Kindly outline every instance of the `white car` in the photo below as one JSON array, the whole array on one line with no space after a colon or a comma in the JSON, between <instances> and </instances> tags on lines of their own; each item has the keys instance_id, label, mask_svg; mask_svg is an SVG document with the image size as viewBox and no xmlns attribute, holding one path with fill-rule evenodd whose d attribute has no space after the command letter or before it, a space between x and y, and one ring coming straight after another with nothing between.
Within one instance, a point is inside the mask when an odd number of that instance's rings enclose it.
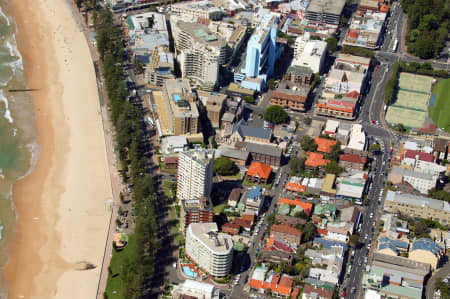
<instances>
[{"instance_id":1,"label":"white car","mask_svg":"<svg viewBox=\"0 0 450 299\"><path fill-rule=\"evenodd\" d=\"M374 214L372 213L370 213L370 218L373 218Z\"/></svg>"}]
</instances>

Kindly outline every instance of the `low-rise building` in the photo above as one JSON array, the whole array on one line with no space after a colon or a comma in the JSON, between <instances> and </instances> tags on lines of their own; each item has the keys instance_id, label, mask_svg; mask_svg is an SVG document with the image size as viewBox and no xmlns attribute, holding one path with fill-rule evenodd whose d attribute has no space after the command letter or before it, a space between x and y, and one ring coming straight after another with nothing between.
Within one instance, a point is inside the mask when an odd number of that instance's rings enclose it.
<instances>
[{"instance_id":1,"label":"low-rise building","mask_svg":"<svg viewBox=\"0 0 450 299\"><path fill-rule=\"evenodd\" d=\"M340 167L345 168L343 169L348 168L358 170L362 170L364 169L366 164L367 164L367 158L354 154L341 154L339 158L339 163Z\"/></svg>"},{"instance_id":2,"label":"low-rise building","mask_svg":"<svg viewBox=\"0 0 450 299\"><path fill-rule=\"evenodd\" d=\"M336 180L336 198L341 199L353 200L357 201L361 201L366 190L367 176L361 177L341 177Z\"/></svg>"},{"instance_id":3,"label":"low-rise building","mask_svg":"<svg viewBox=\"0 0 450 299\"><path fill-rule=\"evenodd\" d=\"M260 162L252 162L247 172L246 177L250 182L252 182L260 184L267 184L269 180L272 171L271 166Z\"/></svg>"},{"instance_id":4,"label":"low-rise building","mask_svg":"<svg viewBox=\"0 0 450 299\"><path fill-rule=\"evenodd\" d=\"M305 219L295 217L286 215L276 214L275 216L275 220L281 224L288 225L293 227L297 227L299 225L303 225L307 223L307 220Z\"/></svg>"},{"instance_id":5,"label":"low-rise building","mask_svg":"<svg viewBox=\"0 0 450 299\"><path fill-rule=\"evenodd\" d=\"M311 268L309 272L309 277L315 279L335 285L339 282L339 273L337 273L333 271L328 269L316 268Z\"/></svg>"},{"instance_id":6,"label":"low-rise building","mask_svg":"<svg viewBox=\"0 0 450 299\"><path fill-rule=\"evenodd\" d=\"M317 146L317 150L318 152L327 153L331 153L332 149L333 146L336 145L337 141L333 139L322 138L320 137L315 137L314 140L318 147Z\"/></svg>"},{"instance_id":7,"label":"low-rise building","mask_svg":"<svg viewBox=\"0 0 450 299\"><path fill-rule=\"evenodd\" d=\"M212 284L187 279L183 283L176 286L173 291L173 299L189 299L193 298L214 299L221 299L221 291Z\"/></svg>"},{"instance_id":8,"label":"low-rise building","mask_svg":"<svg viewBox=\"0 0 450 299\"><path fill-rule=\"evenodd\" d=\"M222 232L227 233L231 235L235 235L239 234L241 228L239 224L233 223L224 223L226 224L222 225Z\"/></svg>"},{"instance_id":9,"label":"low-rise building","mask_svg":"<svg viewBox=\"0 0 450 299\"><path fill-rule=\"evenodd\" d=\"M427 238L423 238L413 242L409 254L409 259L423 263L430 264L433 271L436 270L441 260L445 254L444 249L432 240Z\"/></svg>"},{"instance_id":10,"label":"low-rise building","mask_svg":"<svg viewBox=\"0 0 450 299\"><path fill-rule=\"evenodd\" d=\"M431 175L433 174L424 173L403 168L399 167L393 167L389 175L389 179L394 185L398 185L404 181L407 182L422 194L427 194L430 189L436 187L437 176Z\"/></svg>"},{"instance_id":11,"label":"low-rise building","mask_svg":"<svg viewBox=\"0 0 450 299\"><path fill-rule=\"evenodd\" d=\"M262 210L264 202L264 195L262 191L262 187L259 185L248 191L246 198L245 213L248 214L253 214L257 216L262 212Z\"/></svg>"},{"instance_id":12,"label":"low-rise building","mask_svg":"<svg viewBox=\"0 0 450 299\"><path fill-rule=\"evenodd\" d=\"M244 168L250 161L250 153L247 151L240 150L231 148L220 148L220 156L225 157L231 160L236 163L236 165L240 167L240 168Z\"/></svg>"},{"instance_id":13,"label":"low-rise building","mask_svg":"<svg viewBox=\"0 0 450 299\"><path fill-rule=\"evenodd\" d=\"M307 41L303 50L292 63L294 65L302 66L311 68L314 73L320 73L322 69L326 57L327 45L326 41L317 40Z\"/></svg>"},{"instance_id":14,"label":"low-rise building","mask_svg":"<svg viewBox=\"0 0 450 299\"><path fill-rule=\"evenodd\" d=\"M268 289L270 289L272 294L277 295L280 297L288 297L292 295L293 298L297 297L299 293L298 288L293 288L293 281L292 277L285 274L278 274L271 270L263 266L260 266L255 269L248 283L251 290L253 290L264 293Z\"/></svg>"},{"instance_id":15,"label":"low-rise building","mask_svg":"<svg viewBox=\"0 0 450 299\"><path fill-rule=\"evenodd\" d=\"M435 158L432 153L428 153L410 150L406 150L403 156L401 163L403 165L407 165L411 167L416 171L425 173L437 176L445 172L447 167L434 163Z\"/></svg>"},{"instance_id":16,"label":"low-rise building","mask_svg":"<svg viewBox=\"0 0 450 299\"><path fill-rule=\"evenodd\" d=\"M186 242L185 251L186 255L192 259L199 267L213 276L218 277L224 277L230 272L232 264L233 252L233 243L232 239L228 234L220 233L218 231L216 223L191 223L188 228L186 234Z\"/></svg>"},{"instance_id":17,"label":"low-rise building","mask_svg":"<svg viewBox=\"0 0 450 299\"><path fill-rule=\"evenodd\" d=\"M414 261L410 259L398 256L391 256L375 252L373 255L373 261L369 273L363 274L362 287L365 289L377 291L384 297L390 297L414 299L418 299L422 298L423 286L430 273L430 265L425 263Z\"/></svg>"},{"instance_id":18,"label":"low-rise building","mask_svg":"<svg viewBox=\"0 0 450 299\"><path fill-rule=\"evenodd\" d=\"M252 161L264 163L273 166L277 167L281 165L282 159L282 149L272 144L262 144L251 142L245 142L240 146L241 150L244 150L250 153L250 157Z\"/></svg>"},{"instance_id":19,"label":"low-rise building","mask_svg":"<svg viewBox=\"0 0 450 299\"><path fill-rule=\"evenodd\" d=\"M298 85L291 88L279 88L273 92L270 102L273 105L278 105L283 107L289 110L301 112L304 112L310 90L310 85Z\"/></svg>"},{"instance_id":20,"label":"low-rise building","mask_svg":"<svg viewBox=\"0 0 450 299\"><path fill-rule=\"evenodd\" d=\"M327 200L334 199L336 196L337 191L336 188L335 182L337 177L333 174L326 174L324 178L324 180L320 194L322 200Z\"/></svg>"},{"instance_id":21,"label":"low-rise building","mask_svg":"<svg viewBox=\"0 0 450 299\"><path fill-rule=\"evenodd\" d=\"M285 76L286 81L296 84L311 85L314 74L313 70L309 67L304 66L292 65L288 68L288 69Z\"/></svg>"},{"instance_id":22,"label":"low-rise building","mask_svg":"<svg viewBox=\"0 0 450 299\"><path fill-rule=\"evenodd\" d=\"M303 287L302 299L332 299L333 297L333 290L318 287L307 284Z\"/></svg>"},{"instance_id":23,"label":"low-rise building","mask_svg":"<svg viewBox=\"0 0 450 299\"><path fill-rule=\"evenodd\" d=\"M228 206L232 207L236 207L239 202L241 195L241 189L239 188L233 188L231 192L228 197Z\"/></svg>"},{"instance_id":24,"label":"low-rise building","mask_svg":"<svg viewBox=\"0 0 450 299\"><path fill-rule=\"evenodd\" d=\"M258 259L263 262L275 263L278 264L282 262L285 262L291 265L293 261L293 254L295 251L295 249L291 247L288 243L274 236L269 238L262 252L261 257Z\"/></svg>"},{"instance_id":25,"label":"low-rise building","mask_svg":"<svg viewBox=\"0 0 450 299\"><path fill-rule=\"evenodd\" d=\"M302 232L299 230L290 226L281 224L277 225L275 224L270 227L270 230L271 236L274 236L290 244L290 245L297 246L301 243Z\"/></svg>"},{"instance_id":26,"label":"low-rise building","mask_svg":"<svg viewBox=\"0 0 450 299\"><path fill-rule=\"evenodd\" d=\"M165 156L166 155L177 153L185 151L188 147L188 143L186 137L184 136L166 136L168 137L164 137L161 141L161 146L162 152Z\"/></svg>"},{"instance_id":27,"label":"low-rise building","mask_svg":"<svg viewBox=\"0 0 450 299\"><path fill-rule=\"evenodd\" d=\"M382 32L387 13L383 12L376 12L369 10L363 11L359 10L353 14L348 32L343 42L344 45L360 47L363 47L371 49L377 49L381 44L383 40L383 36Z\"/></svg>"},{"instance_id":28,"label":"low-rise building","mask_svg":"<svg viewBox=\"0 0 450 299\"><path fill-rule=\"evenodd\" d=\"M322 153L308 152L307 154L307 158L305 161L305 167L310 170L313 170L317 168L321 168L325 167L329 162L330 164L330 160L326 159L324 159L324 155Z\"/></svg>"},{"instance_id":29,"label":"low-rise building","mask_svg":"<svg viewBox=\"0 0 450 299\"><path fill-rule=\"evenodd\" d=\"M170 156L164 158L164 164L166 169L177 169L178 167L178 162L179 158L174 156L170 157Z\"/></svg>"},{"instance_id":30,"label":"low-rise building","mask_svg":"<svg viewBox=\"0 0 450 299\"><path fill-rule=\"evenodd\" d=\"M244 142L242 141L251 142L265 144L270 144L272 137L272 131L273 130L269 129L250 126L243 120L241 120L233 126L232 132L227 141L229 143Z\"/></svg>"},{"instance_id":31,"label":"low-rise building","mask_svg":"<svg viewBox=\"0 0 450 299\"><path fill-rule=\"evenodd\" d=\"M393 213L402 213L411 217L420 218L432 219L446 225L450 222L450 206L448 202L426 197L403 193L398 192L388 191L387 194L384 207L385 211Z\"/></svg>"},{"instance_id":32,"label":"low-rise building","mask_svg":"<svg viewBox=\"0 0 450 299\"><path fill-rule=\"evenodd\" d=\"M350 131L349 139L348 143L344 149L344 152L350 154L354 154L362 156L367 156L367 151L366 153L367 145L367 141L366 134L361 124L353 124Z\"/></svg>"}]
</instances>

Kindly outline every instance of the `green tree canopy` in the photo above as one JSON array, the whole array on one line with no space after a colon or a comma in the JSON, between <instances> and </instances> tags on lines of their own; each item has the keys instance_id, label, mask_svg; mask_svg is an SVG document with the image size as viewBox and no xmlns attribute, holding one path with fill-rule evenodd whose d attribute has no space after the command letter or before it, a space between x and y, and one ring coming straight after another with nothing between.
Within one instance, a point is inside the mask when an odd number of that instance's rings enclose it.
<instances>
[{"instance_id":1,"label":"green tree canopy","mask_svg":"<svg viewBox=\"0 0 450 299\"><path fill-rule=\"evenodd\" d=\"M254 97L250 96L245 96L243 99L244 101L248 103L253 104L255 103L255 101Z\"/></svg>"},{"instance_id":2,"label":"green tree canopy","mask_svg":"<svg viewBox=\"0 0 450 299\"><path fill-rule=\"evenodd\" d=\"M304 135L300 141L301 148L305 151L308 152L314 152L317 148L318 146L313 138L307 135Z\"/></svg>"},{"instance_id":3,"label":"green tree canopy","mask_svg":"<svg viewBox=\"0 0 450 299\"><path fill-rule=\"evenodd\" d=\"M303 228L302 233L303 231L303 240L306 242L312 241L314 238L316 234L316 229L315 225L311 222L308 222Z\"/></svg>"},{"instance_id":4,"label":"green tree canopy","mask_svg":"<svg viewBox=\"0 0 450 299\"><path fill-rule=\"evenodd\" d=\"M264 119L273 123L277 124L285 122L289 119L289 117L287 113L284 109L283 107L276 105L270 105L265 109L264 114Z\"/></svg>"},{"instance_id":5,"label":"green tree canopy","mask_svg":"<svg viewBox=\"0 0 450 299\"><path fill-rule=\"evenodd\" d=\"M267 87L271 90L272 90L276 89L277 85L276 81L273 79L269 79L267 82Z\"/></svg>"},{"instance_id":6,"label":"green tree canopy","mask_svg":"<svg viewBox=\"0 0 450 299\"><path fill-rule=\"evenodd\" d=\"M330 53L334 53L336 50L337 49L338 41L336 38L332 37L330 37L325 40L327 44L327 48L329 52Z\"/></svg>"},{"instance_id":7,"label":"green tree canopy","mask_svg":"<svg viewBox=\"0 0 450 299\"><path fill-rule=\"evenodd\" d=\"M305 158L296 156L297 157L292 157L289 162L289 166L293 174L300 174L304 172L305 168L305 163L306 159Z\"/></svg>"},{"instance_id":8,"label":"green tree canopy","mask_svg":"<svg viewBox=\"0 0 450 299\"><path fill-rule=\"evenodd\" d=\"M220 157L215 159L214 164L214 170L216 174L221 175L232 175L236 174L239 170L238 168L233 161L228 158L224 157Z\"/></svg>"},{"instance_id":9,"label":"green tree canopy","mask_svg":"<svg viewBox=\"0 0 450 299\"><path fill-rule=\"evenodd\" d=\"M343 171L343 170L338 164L336 161L330 161L324 168L326 173L328 173L338 175L342 173Z\"/></svg>"}]
</instances>

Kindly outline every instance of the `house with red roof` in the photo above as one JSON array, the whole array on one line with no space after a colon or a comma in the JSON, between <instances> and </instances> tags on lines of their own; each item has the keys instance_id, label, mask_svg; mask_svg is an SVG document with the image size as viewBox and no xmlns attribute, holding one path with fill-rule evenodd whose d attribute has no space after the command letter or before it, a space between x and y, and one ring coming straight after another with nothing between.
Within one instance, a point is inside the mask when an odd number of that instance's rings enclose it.
<instances>
[{"instance_id":1,"label":"house with red roof","mask_svg":"<svg viewBox=\"0 0 450 299\"><path fill-rule=\"evenodd\" d=\"M306 284L303 288L303 292L302 299L332 299L333 297L333 291L329 289L321 288Z\"/></svg>"},{"instance_id":2,"label":"house with red roof","mask_svg":"<svg viewBox=\"0 0 450 299\"><path fill-rule=\"evenodd\" d=\"M358 170L362 170L364 169L366 164L367 164L367 158L356 154L341 154L339 158L339 163L340 167Z\"/></svg>"},{"instance_id":3,"label":"house with red roof","mask_svg":"<svg viewBox=\"0 0 450 299\"><path fill-rule=\"evenodd\" d=\"M288 297L297 298L299 293L299 289L293 287L293 277L285 274L279 274L263 266L259 266L261 267L256 267L248 284L251 289L262 293L269 288L273 295L277 295L281 297Z\"/></svg>"},{"instance_id":4,"label":"house with red roof","mask_svg":"<svg viewBox=\"0 0 450 299\"><path fill-rule=\"evenodd\" d=\"M225 223L222 227L222 232L227 233L231 235L235 235L239 234L241 226L239 224L233 223Z\"/></svg>"},{"instance_id":5,"label":"house with red roof","mask_svg":"<svg viewBox=\"0 0 450 299\"><path fill-rule=\"evenodd\" d=\"M324 155L322 153L308 152L307 153L307 158L305 162L305 167L310 170L313 170L318 167L320 168L326 166L330 161L331 160L324 159Z\"/></svg>"},{"instance_id":6,"label":"house with red roof","mask_svg":"<svg viewBox=\"0 0 450 299\"><path fill-rule=\"evenodd\" d=\"M337 142L336 140L332 139L323 138L319 137L315 137L314 139L317 145L318 145L317 150L318 152L327 153L331 153L332 149L332 148Z\"/></svg>"},{"instance_id":7,"label":"house with red roof","mask_svg":"<svg viewBox=\"0 0 450 299\"><path fill-rule=\"evenodd\" d=\"M282 262L287 262L290 266L293 262L294 258L293 254L295 251L288 243L283 241L279 239L272 235L263 249L261 254L258 259L261 262L265 262L278 264Z\"/></svg>"},{"instance_id":8,"label":"house with red roof","mask_svg":"<svg viewBox=\"0 0 450 299\"><path fill-rule=\"evenodd\" d=\"M262 184L267 184L269 180L272 170L270 165L259 162L252 162L247 172L246 176L248 181L255 183Z\"/></svg>"},{"instance_id":9,"label":"house with red roof","mask_svg":"<svg viewBox=\"0 0 450 299\"><path fill-rule=\"evenodd\" d=\"M295 228L288 225L280 224L275 224L270 227L270 235L280 239L292 245L298 245L301 243L302 233L300 230Z\"/></svg>"}]
</instances>

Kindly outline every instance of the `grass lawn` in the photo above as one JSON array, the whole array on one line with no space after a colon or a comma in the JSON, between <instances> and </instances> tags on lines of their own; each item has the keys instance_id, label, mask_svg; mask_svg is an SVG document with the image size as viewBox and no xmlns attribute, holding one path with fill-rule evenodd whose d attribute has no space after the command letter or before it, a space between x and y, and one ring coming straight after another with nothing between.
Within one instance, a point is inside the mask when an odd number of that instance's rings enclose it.
<instances>
[{"instance_id":1,"label":"grass lawn","mask_svg":"<svg viewBox=\"0 0 450 299\"><path fill-rule=\"evenodd\" d=\"M162 183L162 188L164 193L167 198L173 198L175 194L174 190L176 190L177 183L172 181L164 180Z\"/></svg>"},{"instance_id":2,"label":"grass lawn","mask_svg":"<svg viewBox=\"0 0 450 299\"><path fill-rule=\"evenodd\" d=\"M224 202L218 205L213 208L215 214L219 214L223 213L224 209L226 208L228 203L226 202L228 201L224 201Z\"/></svg>"},{"instance_id":3,"label":"grass lawn","mask_svg":"<svg viewBox=\"0 0 450 299\"><path fill-rule=\"evenodd\" d=\"M238 180L242 179L243 174L240 172L239 171L236 175L228 176L221 176L223 180L224 179L227 180L227 179L230 180Z\"/></svg>"},{"instance_id":4,"label":"grass lawn","mask_svg":"<svg viewBox=\"0 0 450 299\"><path fill-rule=\"evenodd\" d=\"M123 282L120 273L123 266L127 260L131 260L131 253L136 252L133 247L137 245L135 245L134 235L130 235L128 244L123 250L117 251L113 250L113 254L110 265L111 272L108 276L107 284L105 292L106 292L109 298L115 298L119 299L123 297L121 293L122 287Z\"/></svg>"},{"instance_id":5,"label":"grass lawn","mask_svg":"<svg viewBox=\"0 0 450 299\"><path fill-rule=\"evenodd\" d=\"M251 182L246 179L243 179L245 180L241 183L244 185L251 186L255 186L259 185L259 184ZM260 185L267 190L271 189L272 185L272 183L268 183L270 184Z\"/></svg>"},{"instance_id":6,"label":"grass lawn","mask_svg":"<svg viewBox=\"0 0 450 299\"><path fill-rule=\"evenodd\" d=\"M436 93L436 98L434 102L433 106L431 106L431 98L430 103L429 112L432 119L437 124L439 128L443 129L448 132L450 132L450 79L441 79L435 86L432 91L432 97Z\"/></svg>"}]
</instances>

